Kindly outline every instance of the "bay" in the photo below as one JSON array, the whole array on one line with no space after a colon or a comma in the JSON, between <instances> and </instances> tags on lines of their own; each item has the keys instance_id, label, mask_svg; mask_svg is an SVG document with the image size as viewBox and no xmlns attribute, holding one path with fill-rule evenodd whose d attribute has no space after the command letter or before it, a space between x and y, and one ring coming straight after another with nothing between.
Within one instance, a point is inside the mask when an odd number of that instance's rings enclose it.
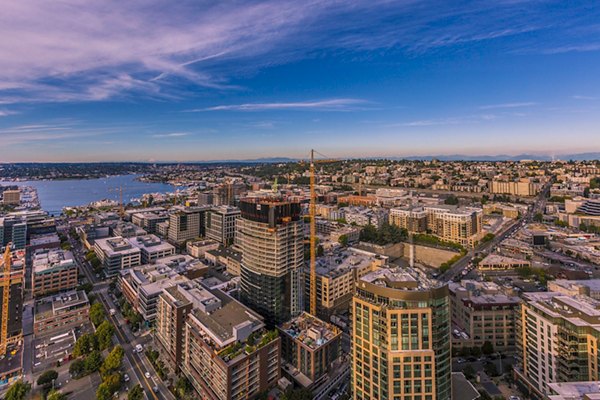
<instances>
[{"instance_id":1,"label":"bay","mask_svg":"<svg viewBox=\"0 0 600 400\"><path fill-rule=\"evenodd\" d=\"M98 179L58 180L24 181L14 182L0 181L1 185L31 186L36 188L42 209L53 215L59 215L64 207L86 205L92 202L104 199L119 201L119 188L122 187L123 193L123 200L125 204L129 202L134 198L138 198L147 193L161 193L174 192L177 188L171 184L141 182L135 179L140 175L133 174L129 175L112 176Z\"/></svg>"}]
</instances>

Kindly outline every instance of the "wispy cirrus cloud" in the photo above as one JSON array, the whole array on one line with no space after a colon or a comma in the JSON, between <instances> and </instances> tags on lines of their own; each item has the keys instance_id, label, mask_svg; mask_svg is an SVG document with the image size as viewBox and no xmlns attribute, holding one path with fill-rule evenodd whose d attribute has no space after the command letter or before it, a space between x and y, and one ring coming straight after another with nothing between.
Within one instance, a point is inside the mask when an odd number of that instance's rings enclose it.
<instances>
[{"instance_id":1,"label":"wispy cirrus cloud","mask_svg":"<svg viewBox=\"0 0 600 400\"><path fill-rule=\"evenodd\" d=\"M587 10L557 8L549 11L536 2L494 1L460 5L446 1L420 2L413 0L352 0L341 2L322 0L259 0L248 2L231 1L183 0L175 3L165 0L102 1L66 0L60 2L7 0L3 2L0 18L0 102L5 104L25 102L64 102L97 101L123 97L176 98L196 95L198 90L230 90L239 88L232 81L234 77L263 68L329 52L351 53L395 50L414 57L431 51L511 38L507 51L515 39L526 49L537 49L546 42L544 34L548 32L563 37L559 51L595 51L598 45L587 42L589 36L573 31L573 26L585 26L596 20Z\"/></svg>"},{"instance_id":2,"label":"wispy cirrus cloud","mask_svg":"<svg viewBox=\"0 0 600 400\"><path fill-rule=\"evenodd\" d=\"M263 111L286 110L303 110L326 111L347 111L356 110L360 105L364 105L367 101L361 99L342 98L338 99L333 99L312 101L290 102L256 103L252 103L225 105L221 105L198 109L186 110L186 112L230 111Z\"/></svg>"},{"instance_id":3,"label":"wispy cirrus cloud","mask_svg":"<svg viewBox=\"0 0 600 400\"><path fill-rule=\"evenodd\" d=\"M0 149L13 145L33 143L40 143L57 142L63 140L83 139L95 136L105 135L116 131L112 128L91 128L83 126L78 121L67 121L65 122L38 124L17 125L0 129Z\"/></svg>"},{"instance_id":4,"label":"wispy cirrus cloud","mask_svg":"<svg viewBox=\"0 0 600 400\"><path fill-rule=\"evenodd\" d=\"M600 97L589 96L581 95L573 95L572 98L576 100L599 100L600 98Z\"/></svg>"},{"instance_id":5,"label":"wispy cirrus cloud","mask_svg":"<svg viewBox=\"0 0 600 400\"><path fill-rule=\"evenodd\" d=\"M514 102L510 103L503 103L497 104L483 105L478 108L482 110L497 109L508 109L515 108L532 107L538 105L538 103L534 102Z\"/></svg>"},{"instance_id":6,"label":"wispy cirrus cloud","mask_svg":"<svg viewBox=\"0 0 600 400\"><path fill-rule=\"evenodd\" d=\"M151 135L155 138L175 138L188 136L191 134L188 132L170 132L172 133L167 133L157 134Z\"/></svg>"}]
</instances>

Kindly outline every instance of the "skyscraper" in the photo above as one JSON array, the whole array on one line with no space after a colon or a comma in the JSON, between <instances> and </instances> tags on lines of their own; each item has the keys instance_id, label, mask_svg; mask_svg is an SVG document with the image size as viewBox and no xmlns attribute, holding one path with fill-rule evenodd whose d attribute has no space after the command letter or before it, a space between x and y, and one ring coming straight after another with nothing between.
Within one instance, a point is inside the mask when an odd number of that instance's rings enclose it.
<instances>
[{"instance_id":1,"label":"skyscraper","mask_svg":"<svg viewBox=\"0 0 600 400\"><path fill-rule=\"evenodd\" d=\"M241 265L241 297L242 301L265 317L267 324L279 324L300 313L302 309L302 269L304 261L303 244L303 221L301 217L301 207L299 203L286 201L280 198L271 198L267 199L243 199L240 205L241 217L236 223L243 255Z\"/></svg>"},{"instance_id":2,"label":"skyscraper","mask_svg":"<svg viewBox=\"0 0 600 400\"><path fill-rule=\"evenodd\" d=\"M397 268L391 269L385 268L370 273L359 279L352 304L353 327L352 344L352 383L354 399L387 399L402 400L411 399L434 400L446 400L451 398L451 363L449 298L447 285L429 279L418 270Z\"/></svg>"}]
</instances>

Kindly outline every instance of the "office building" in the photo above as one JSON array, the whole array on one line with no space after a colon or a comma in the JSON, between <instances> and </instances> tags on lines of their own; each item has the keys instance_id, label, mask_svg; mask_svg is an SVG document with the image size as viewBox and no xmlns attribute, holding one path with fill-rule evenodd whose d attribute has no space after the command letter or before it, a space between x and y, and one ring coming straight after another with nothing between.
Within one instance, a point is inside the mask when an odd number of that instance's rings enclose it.
<instances>
[{"instance_id":1,"label":"office building","mask_svg":"<svg viewBox=\"0 0 600 400\"><path fill-rule=\"evenodd\" d=\"M518 364L514 368L516 377L519 383L524 386L537 398L544 398L552 392L550 384L559 382L599 381L598 367L600 359L598 349L600 338L600 302L584 295L571 296L556 292L541 292L539 293L524 293L520 316L517 325Z\"/></svg>"},{"instance_id":2,"label":"office building","mask_svg":"<svg viewBox=\"0 0 600 400\"><path fill-rule=\"evenodd\" d=\"M279 326L282 348L282 357L285 363L283 367L302 387L313 387L321 383L327 375L328 371L333 368L335 363L340 361L341 351L341 330L335 326L312 316L307 313L302 313L297 317Z\"/></svg>"},{"instance_id":3,"label":"office building","mask_svg":"<svg viewBox=\"0 0 600 400\"><path fill-rule=\"evenodd\" d=\"M174 207L175 211L169 215L168 238L172 243L179 245L188 240L197 238L205 235L205 219L207 211L211 209L208 207ZM157 229L160 230L160 224L158 224Z\"/></svg>"},{"instance_id":4,"label":"office building","mask_svg":"<svg viewBox=\"0 0 600 400\"><path fill-rule=\"evenodd\" d=\"M352 303L352 367L351 378L353 399L412 400L419 398L423 400L447 400L451 398L451 350L449 298L447 285L429 279L420 271L408 268L382 268L364 276L358 281Z\"/></svg>"},{"instance_id":5,"label":"office building","mask_svg":"<svg viewBox=\"0 0 600 400\"><path fill-rule=\"evenodd\" d=\"M24 249L27 244L27 240L28 226L26 222L13 216L6 216L4 217L0 217L0 247L6 246L8 243L12 243L11 246L12 249Z\"/></svg>"},{"instance_id":6,"label":"office building","mask_svg":"<svg viewBox=\"0 0 600 400\"><path fill-rule=\"evenodd\" d=\"M75 289L78 284L78 267L71 252L56 249L40 249L35 252L32 257L32 281L33 297L68 290Z\"/></svg>"},{"instance_id":7,"label":"office building","mask_svg":"<svg viewBox=\"0 0 600 400\"><path fill-rule=\"evenodd\" d=\"M236 230L236 221L240 216L240 211L237 207L225 206L220 206L210 211L207 216L206 225L206 237L227 246L233 244Z\"/></svg>"},{"instance_id":8,"label":"office building","mask_svg":"<svg viewBox=\"0 0 600 400\"><path fill-rule=\"evenodd\" d=\"M188 379L200 398L218 400L241 399L250 399L274 386L280 377L280 340L276 331L266 331L260 316L220 290L211 290L194 281L165 288L159 298L156 326L156 338L168 357L172 368L179 369Z\"/></svg>"},{"instance_id":9,"label":"office building","mask_svg":"<svg viewBox=\"0 0 600 400\"><path fill-rule=\"evenodd\" d=\"M148 264L153 262L160 258L170 256L175 254L175 246L163 241L155 235L149 234L150 235L139 236L129 239L129 242L134 246L140 249L141 255L141 264Z\"/></svg>"},{"instance_id":10,"label":"office building","mask_svg":"<svg viewBox=\"0 0 600 400\"><path fill-rule=\"evenodd\" d=\"M510 296L503 293L501 287L491 282L481 282L470 280L463 280L459 283L450 282L449 287L452 320L453 326L453 347L480 347L486 342L491 343L496 351L514 350L516 343L516 320L519 314L520 298L516 296Z\"/></svg>"},{"instance_id":11,"label":"office building","mask_svg":"<svg viewBox=\"0 0 600 400\"><path fill-rule=\"evenodd\" d=\"M141 250L122 237L110 237L112 238L96 239L94 246L94 250L104 269L105 274L108 276L114 276L118 274L120 270L137 266L141 264Z\"/></svg>"},{"instance_id":12,"label":"office building","mask_svg":"<svg viewBox=\"0 0 600 400\"><path fill-rule=\"evenodd\" d=\"M62 332L71 328L82 325L89 321L89 310L90 306L88 298L84 290L74 290L72 291L46 297L36 301L34 307L34 334L37 336L47 336Z\"/></svg>"},{"instance_id":13,"label":"office building","mask_svg":"<svg viewBox=\"0 0 600 400\"><path fill-rule=\"evenodd\" d=\"M168 220L170 215L165 211L150 211L146 212L142 212L136 213L131 216L131 221L136 225L144 229L147 233L152 234L157 233L157 225Z\"/></svg>"},{"instance_id":14,"label":"office building","mask_svg":"<svg viewBox=\"0 0 600 400\"><path fill-rule=\"evenodd\" d=\"M131 238L137 236L142 236L148 234L145 230L134 224L129 222L118 221L110 227L111 236L120 236L124 238Z\"/></svg>"},{"instance_id":15,"label":"office building","mask_svg":"<svg viewBox=\"0 0 600 400\"><path fill-rule=\"evenodd\" d=\"M292 316L298 315L302 310L302 273L304 261L303 224L301 217L301 204L287 201L280 198L243 199L240 204L241 217L238 221L238 232L242 251L240 295L243 302L265 317L268 324L276 325L288 320Z\"/></svg>"}]
</instances>

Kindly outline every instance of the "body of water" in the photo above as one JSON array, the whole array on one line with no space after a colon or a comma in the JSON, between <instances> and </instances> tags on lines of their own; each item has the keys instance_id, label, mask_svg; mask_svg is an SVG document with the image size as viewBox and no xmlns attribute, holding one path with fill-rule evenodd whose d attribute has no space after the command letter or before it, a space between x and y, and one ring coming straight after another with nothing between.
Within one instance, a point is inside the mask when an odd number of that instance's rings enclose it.
<instances>
[{"instance_id":1,"label":"body of water","mask_svg":"<svg viewBox=\"0 0 600 400\"><path fill-rule=\"evenodd\" d=\"M61 213L63 207L87 205L92 202L104 199L119 201L119 187L123 188L123 200L126 205L133 198L138 198L147 193L163 193L175 191L176 187L169 184L140 182L136 180L139 175L123 175L97 179L32 181L10 182L0 181L1 185L31 186L36 188L42 209L53 215L57 215Z\"/></svg>"}]
</instances>

